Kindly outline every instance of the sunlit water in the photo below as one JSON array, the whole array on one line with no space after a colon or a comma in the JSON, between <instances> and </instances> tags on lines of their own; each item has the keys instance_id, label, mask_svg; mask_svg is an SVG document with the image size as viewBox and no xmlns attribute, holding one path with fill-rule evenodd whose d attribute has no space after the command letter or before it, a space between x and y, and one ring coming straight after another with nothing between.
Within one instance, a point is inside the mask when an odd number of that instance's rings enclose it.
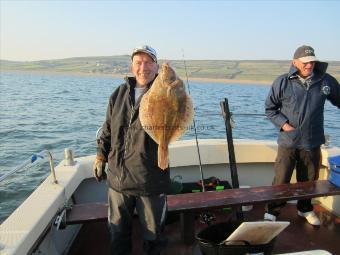
<instances>
[{"instance_id":1,"label":"sunlit water","mask_svg":"<svg viewBox=\"0 0 340 255\"><path fill-rule=\"evenodd\" d=\"M47 149L52 152L56 164L62 159L64 148L71 148L77 157L91 154L95 154L95 137L96 131L101 125L104 119L109 96L112 92L123 80L118 78L79 76L56 74L2 73L0 83L0 175L4 174L28 159L33 154ZM202 82L189 82L190 91L195 105L195 116L198 138L225 138L225 129L219 103L228 97L230 107L235 123L232 136L237 139L264 139L271 140L276 139L277 131L271 123L264 115L264 101L270 87L261 84L255 85L214 83ZM41 182L49 173L49 167L46 159L42 159L0 184L0 222L4 220ZM325 113L325 130L331 137L331 143L335 146L340 146L340 111L327 102ZM194 129L190 127L182 139L194 139Z\"/></svg>"}]
</instances>

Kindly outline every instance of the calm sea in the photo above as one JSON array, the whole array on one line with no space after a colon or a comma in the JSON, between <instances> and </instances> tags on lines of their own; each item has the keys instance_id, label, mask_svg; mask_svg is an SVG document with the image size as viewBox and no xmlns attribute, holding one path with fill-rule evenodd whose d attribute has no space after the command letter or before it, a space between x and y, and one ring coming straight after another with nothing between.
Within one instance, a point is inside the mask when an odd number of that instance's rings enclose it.
<instances>
[{"instance_id":1,"label":"calm sea","mask_svg":"<svg viewBox=\"0 0 340 255\"><path fill-rule=\"evenodd\" d=\"M64 148L71 148L77 156L83 156L95 153L95 137L96 131L101 125L104 119L109 95L123 80L118 78L79 76L56 74L19 73L1 73L0 92L0 175L4 174L22 163L34 154L46 149L52 152L56 165L62 159ZM193 99L196 111L195 115L198 138L225 138L225 129L219 103L228 97L230 107L235 123L233 134L234 138L266 139L271 140L276 139L277 130L264 115L264 101L270 87L265 85L230 84L202 82L189 82L191 95ZM49 173L48 163L45 157L4 182L0 183L0 223L4 220L42 181ZM340 111L327 102L325 113L325 132L331 136L331 145L340 146ZM182 139L194 139L194 131L190 127Z\"/></svg>"}]
</instances>

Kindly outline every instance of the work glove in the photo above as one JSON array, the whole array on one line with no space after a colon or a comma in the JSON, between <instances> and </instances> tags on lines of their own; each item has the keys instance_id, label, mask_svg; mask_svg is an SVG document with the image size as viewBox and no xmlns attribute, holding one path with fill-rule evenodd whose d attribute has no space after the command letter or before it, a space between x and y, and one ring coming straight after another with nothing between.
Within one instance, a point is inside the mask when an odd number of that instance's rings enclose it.
<instances>
[{"instance_id":1,"label":"work glove","mask_svg":"<svg viewBox=\"0 0 340 255\"><path fill-rule=\"evenodd\" d=\"M106 162L102 159L97 157L93 166L93 173L95 177L98 182L102 181L102 180L107 178L106 171L105 173Z\"/></svg>"}]
</instances>

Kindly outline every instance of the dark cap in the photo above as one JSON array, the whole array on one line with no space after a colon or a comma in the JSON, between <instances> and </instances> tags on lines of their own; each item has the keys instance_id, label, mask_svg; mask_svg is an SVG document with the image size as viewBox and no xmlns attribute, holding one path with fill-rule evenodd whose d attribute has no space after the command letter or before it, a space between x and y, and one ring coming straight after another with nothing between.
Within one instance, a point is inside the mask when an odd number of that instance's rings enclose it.
<instances>
[{"instance_id":1,"label":"dark cap","mask_svg":"<svg viewBox=\"0 0 340 255\"><path fill-rule=\"evenodd\" d=\"M151 47L147 45L144 45L134 48L131 56L131 60L132 60L134 55L141 52L148 54L153 60L153 61L157 63L157 54L155 50Z\"/></svg>"},{"instance_id":2,"label":"dark cap","mask_svg":"<svg viewBox=\"0 0 340 255\"><path fill-rule=\"evenodd\" d=\"M311 46L309 46L303 45L296 49L293 59L297 59L304 63L316 61L318 61L315 55L314 50Z\"/></svg>"}]
</instances>

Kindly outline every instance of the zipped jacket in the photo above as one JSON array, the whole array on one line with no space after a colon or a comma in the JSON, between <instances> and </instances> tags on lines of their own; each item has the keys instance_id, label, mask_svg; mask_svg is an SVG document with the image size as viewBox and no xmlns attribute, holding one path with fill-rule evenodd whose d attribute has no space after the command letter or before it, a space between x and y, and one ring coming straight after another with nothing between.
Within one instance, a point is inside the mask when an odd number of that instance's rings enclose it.
<instances>
[{"instance_id":1,"label":"zipped jacket","mask_svg":"<svg viewBox=\"0 0 340 255\"><path fill-rule=\"evenodd\" d=\"M139 117L139 106L141 97L137 102L134 102L134 90L136 83L135 77L127 77L124 84L120 85L113 93L110 97L105 121L102 127L102 131L97 148L97 156L105 159L108 163L108 185L116 191L132 195L150 196L169 192L170 186L170 176L169 169L161 170L158 166L158 146L143 129ZM150 87L151 83L147 86Z\"/></svg>"},{"instance_id":2,"label":"zipped jacket","mask_svg":"<svg viewBox=\"0 0 340 255\"><path fill-rule=\"evenodd\" d=\"M340 108L340 86L336 79L330 75L326 73L328 64L324 62L316 62L314 68L314 73L310 81L309 86L304 85L300 80L298 76L298 69L292 64L289 73L279 76L273 83L266 100L265 105L265 112L267 116L272 122L276 126L280 129L278 137L278 144L284 147L291 148L298 148L307 150L318 147L325 142L324 131L324 106L326 99L339 108ZM287 122L296 129L295 130L286 132L280 128Z\"/></svg>"}]
</instances>

